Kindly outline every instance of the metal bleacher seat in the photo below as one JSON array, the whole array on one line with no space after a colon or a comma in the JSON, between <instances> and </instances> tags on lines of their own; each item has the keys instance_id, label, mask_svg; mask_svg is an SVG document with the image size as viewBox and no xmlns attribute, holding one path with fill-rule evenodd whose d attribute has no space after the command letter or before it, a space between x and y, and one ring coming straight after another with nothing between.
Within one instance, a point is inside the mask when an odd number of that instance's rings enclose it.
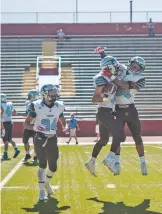
<instances>
[{"instance_id":1,"label":"metal bleacher seat","mask_svg":"<svg viewBox=\"0 0 162 214\"><path fill-rule=\"evenodd\" d=\"M107 48L105 52L116 57L123 63L127 63L132 56L139 55L145 58L146 62L146 69L144 73L146 80L146 87L136 94L136 105L139 111L140 118L145 119L162 119L162 89L161 85L162 81L162 37L149 38L143 36L135 37L131 36L127 37L121 36L75 36L70 39L72 40L65 41L62 45L57 44L56 54L62 58L62 65L65 69L63 69L62 82L64 86L63 91L60 98L65 101L66 109L65 115L68 117L72 111L76 113L78 118L83 119L95 119L96 105L92 105L91 98L94 90L92 77L100 71L99 65L100 57L92 52L96 46L103 46ZM41 37L2 37L1 46L2 50L1 72L2 92L7 94L9 100L13 101L17 111L24 111L25 109L24 105L26 97L26 91L24 91L24 72L29 68L36 63L36 58L38 55L42 55L42 41L45 39ZM29 80L29 87L34 78L27 75L28 81L25 81L26 88ZM70 72L68 76L65 73L67 68Z\"/></svg>"}]
</instances>

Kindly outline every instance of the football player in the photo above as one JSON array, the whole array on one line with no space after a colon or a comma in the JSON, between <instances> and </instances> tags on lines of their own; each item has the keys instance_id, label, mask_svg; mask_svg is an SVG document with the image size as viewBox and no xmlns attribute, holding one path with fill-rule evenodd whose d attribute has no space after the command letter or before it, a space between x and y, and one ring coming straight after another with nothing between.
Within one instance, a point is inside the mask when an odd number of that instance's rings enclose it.
<instances>
[{"instance_id":1,"label":"football player","mask_svg":"<svg viewBox=\"0 0 162 214\"><path fill-rule=\"evenodd\" d=\"M109 140L109 136L110 132L112 133L113 137L112 146L111 144L111 149L107 157L103 160L103 164L109 168L112 173L117 174L117 169L115 163L115 153L117 149L120 146L120 142L123 142L125 138L124 131L122 128L121 120L115 119L112 113L113 111L115 94L116 90L112 90L117 87L113 84L111 79L103 75L103 72L98 73L94 78L94 82L95 90L92 98L92 102L94 103L98 103L98 108L97 117L99 124L100 139L95 145L93 149L92 156L89 160L89 161L85 163L85 167L89 170L92 175L96 176L95 166L96 160L97 157L101 150L103 146L106 146ZM102 59L101 62L101 68L102 70L106 68L107 67L113 71L111 72L116 72L118 69L119 64L118 61L113 57L109 56L107 57ZM112 84L112 88L108 93L108 97L103 94L102 92L104 88L105 84L108 82Z\"/></svg>"},{"instance_id":2,"label":"football player","mask_svg":"<svg viewBox=\"0 0 162 214\"><path fill-rule=\"evenodd\" d=\"M25 162L31 158L30 151L29 138L33 137L33 144L34 142L35 131L33 130L33 126L34 122L33 120L30 124L28 123L24 123L23 140L24 146L26 153L25 158L24 156L23 162ZM35 89L33 89L28 91L28 96L27 100L25 104L26 108L26 113L24 114L18 113L18 115L20 115L27 116L28 114L29 105L34 101L35 101L39 99L39 92ZM37 163L37 157L35 151L34 153L33 162Z\"/></svg>"},{"instance_id":3,"label":"football player","mask_svg":"<svg viewBox=\"0 0 162 214\"><path fill-rule=\"evenodd\" d=\"M128 66L120 66L117 77L114 76L110 70L104 72L104 75L108 77L109 78L113 79L114 83L119 86L115 95L115 102L116 118L117 118L122 121L123 131L126 122L128 126L131 132L131 133L136 145L136 149L139 156L141 168L141 171L142 175L147 175L147 170L145 157L144 150L144 146L143 141L141 135L141 124L139 119L138 112L135 106L134 101L135 96L137 92L145 86L145 79L143 75L141 74L145 69L145 60L141 57L135 56L129 60ZM116 165L118 169L118 175L120 172L120 149L119 147L116 153ZM96 52L100 53L102 59L106 56L106 55L103 48L100 47L96 49Z\"/></svg>"},{"instance_id":4,"label":"football player","mask_svg":"<svg viewBox=\"0 0 162 214\"><path fill-rule=\"evenodd\" d=\"M61 101L57 101L58 96L59 96L57 87L51 84L47 84L42 87L40 92L42 99L32 102L29 107L28 115L26 119L26 123L30 124L34 118L34 129L36 132L34 144L37 157L39 161L38 175L39 189L40 194L39 197L40 200L44 200L48 199L46 196L45 189L48 195L52 195L54 192L50 184L50 181L57 169L57 162L59 154L57 142L56 129L57 123L59 119L65 132L68 128L63 114L65 106ZM46 173L44 172L47 166L47 162L49 167Z\"/></svg>"},{"instance_id":5,"label":"football player","mask_svg":"<svg viewBox=\"0 0 162 214\"><path fill-rule=\"evenodd\" d=\"M12 116L17 115L17 114L14 108L13 110L13 106L12 102L7 102L7 97L4 93L0 94L1 104L0 102L1 114L1 136L3 140L4 144L4 153L2 157L2 160L6 160L9 159L8 154L8 143L11 143L14 148L15 152L14 153L13 158L15 158L19 155L20 151L17 147L16 144L12 139L12 129L13 125L12 120Z\"/></svg>"}]
</instances>

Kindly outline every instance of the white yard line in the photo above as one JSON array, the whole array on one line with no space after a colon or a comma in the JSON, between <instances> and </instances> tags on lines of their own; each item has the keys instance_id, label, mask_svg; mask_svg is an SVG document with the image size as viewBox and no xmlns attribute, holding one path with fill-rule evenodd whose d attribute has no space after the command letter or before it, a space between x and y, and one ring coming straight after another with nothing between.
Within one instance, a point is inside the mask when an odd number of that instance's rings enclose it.
<instances>
[{"instance_id":1,"label":"white yard line","mask_svg":"<svg viewBox=\"0 0 162 214\"><path fill-rule=\"evenodd\" d=\"M150 147L162 149L162 147L155 146L153 145L148 146Z\"/></svg>"},{"instance_id":2,"label":"white yard line","mask_svg":"<svg viewBox=\"0 0 162 214\"><path fill-rule=\"evenodd\" d=\"M36 186L32 187L34 186L4 186L3 189L12 189L10 190L15 189L38 189L38 187ZM52 189L55 190L59 189L59 187L57 184L56 186L52 186Z\"/></svg>"},{"instance_id":3,"label":"white yard line","mask_svg":"<svg viewBox=\"0 0 162 214\"><path fill-rule=\"evenodd\" d=\"M0 183L0 192L4 186L13 176L18 170L22 165L23 164L22 160L20 161L16 164L16 165L10 172ZM31 155L34 151L33 149L31 152Z\"/></svg>"}]
</instances>

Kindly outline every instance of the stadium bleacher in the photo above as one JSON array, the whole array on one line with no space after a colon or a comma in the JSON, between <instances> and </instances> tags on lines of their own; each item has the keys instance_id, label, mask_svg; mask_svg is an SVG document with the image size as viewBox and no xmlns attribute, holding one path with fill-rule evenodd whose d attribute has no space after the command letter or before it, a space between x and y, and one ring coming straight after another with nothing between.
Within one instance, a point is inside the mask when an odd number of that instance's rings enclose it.
<instances>
[{"instance_id":1,"label":"stadium bleacher","mask_svg":"<svg viewBox=\"0 0 162 214\"><path fill-rule=\"evenodd\" d=\"M144 73L146 80L146 87L139 92L136 96L136 105L141 119L157 119L162 117L162 111L161 107L162 101L162 89L161 85L162 79L162 37L160 36L154 38L150 38L142 36L76 36L78 37L73 37L69 40L64 42L64 44L57 44L56 53L62 60L62 68L63 72L62 79L62 86L61 99L65 102L66 108L65 116L70 116L68 115L73 112L81 119L95 119L96 105L92 104L91 99L94 90L92 77L100 71L99 65L100 57L92 52L98 46L106 47L106 53L117 57L120 62L125 63L133 56L138 55L143 57L146 61L146 69ZM8 100L13 101L15 107L17 111L25 111L25 107L24 105L28 88L29 87L33 88L36 83L35 74L34 75L37 56L42 55L42 43L46 37L11 37L2 37L1 44L1 90L8 96ZM65 74L68 69L69 75ZM48 38L49 39L54 40L54 38ZM70 90L71 94L68 93Z\"/></svg>"}]
</instances>

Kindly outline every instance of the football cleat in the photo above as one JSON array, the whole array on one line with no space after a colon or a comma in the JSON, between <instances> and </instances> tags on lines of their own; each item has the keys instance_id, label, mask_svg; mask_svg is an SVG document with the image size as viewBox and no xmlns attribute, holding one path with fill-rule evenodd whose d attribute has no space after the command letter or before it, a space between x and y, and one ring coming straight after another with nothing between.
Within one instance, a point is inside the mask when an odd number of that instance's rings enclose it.
<instances>
[{"instance_id":1,"label":"football cleat","mask_svg":"<svg viewBox=\"0 0 162 214\"><path fill-rule=\"evenodd\" d=\"M32 162L34 163L38 163L38 160L36 156L34 156Z\"/></svg>"},{"instance_id":2,"label":"football cleat","mask_svg":"<svg viewBox=\"0 0 162 214\"><path fill-rule=\"evenodd\" d=\"M15 158L19 155L20 151L19 149L16 149L14 154L13 157L14 158Z\"/></svg>"},{"instance_id":3,"label":"football cleat","mask_svg":"<svg viewBox=\"0 0 162 214\"><path fill-rule=\"evenodd\" d=\"M96 176L96 166L95 162L91 161L89 161L85 163L85 166L93 176Z\"/></svg>"},{"instance_id":4,"label":"football cleat","mask_svg":"<svg viewBox=\"0 0 162 214\"><path fill-rule=\"evenodd\" d=\"M121 168L120 167L120 163L116 162L115 161L115 165L117 170L117 174L113 174L115 175L119 175L120 173Z\"/></svg>"},{"instance_id":5,"label":"football cleat","mask_svg":"<svg viewBox=\"0 0 162 214\"><path fill-rule=\"evenodd\" d=\"M45 182L45 189L47 193L49 196L54 194L54 192L49 182Z\"/></svg>"},{"instance_id":6,"label":"football cleat","mask_svg":"<svg viewBox=\"0 0 162 214\"><path fill-rule=\"evenodd\" d=\"M45 190L40 190L39 200L41 201L48 200L48 198L45 193Z\"/></svg>"},{"instance_id":7,"label":"football cleat","mask_svg":"<svg viewBox=\"0 0 162 214\"><path fill-rule=\"evenodd\" d=\"M114 175L118 175L118 173L117 168L115 164L115 160L112 158L108 158L106 157L102 162Z\"/></svg>"},{"instance_id":8,"label":"football cleat","mask_svg":"<svg viewBox=\"0 0 162 214\"><path fill-rule=\"evenodd\" d=\"M8 160L9 159L7 151L6 153L5 151L2 157L2 160Z\"/></svg>"},{"instance_id":9,"label":"football cleat","mask_svg":"<svg viewBox=\"0 0 162 214\"><path fill-rule=\"evenodd\" d=\"M23 162L25 162L31 158L31 155L30 154L26 154L23 160Z\"/></svg>"},{"instance_id":10,"label":"football cleat","mask_svg":"<svg viewBox=\"0 0 162 214\"><path fill-rule=\"evenodd\" d=\"M143 176L144 174L144 176L148 174L146 164L144 161L142 164L141 162L141 172Z\"/></svg>"}]
</instances>

